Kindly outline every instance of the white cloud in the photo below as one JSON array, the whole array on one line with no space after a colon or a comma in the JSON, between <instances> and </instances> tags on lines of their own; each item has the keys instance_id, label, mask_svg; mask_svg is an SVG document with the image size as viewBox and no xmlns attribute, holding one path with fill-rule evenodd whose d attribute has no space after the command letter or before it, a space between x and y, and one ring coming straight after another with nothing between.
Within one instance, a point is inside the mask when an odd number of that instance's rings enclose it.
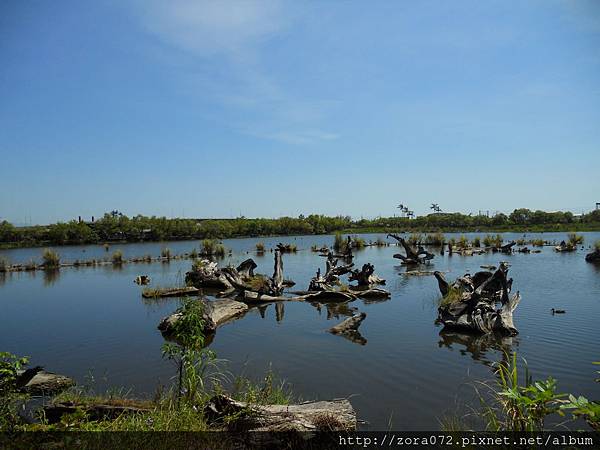
<instances>
[{"instance_id":1,"label":"white cloud","mask_svg":"<svg viewBox=\"0 0 600 450\"><path fill-rule=\"evenodd\" d=\"M338 138L333 132L313 131L319 128L319 121L330 104L321 100L296 96L287 90L265 70L261 61L264 45L289 28L297 16L292 9L292 4L277 0L204 0L198 1L184 0L142 2L137 13L141 15L144 28L165 43L178 49L201 64L201 74L193 71L184 75L193 90L204 95L208 92L213 99L230 111L239 112L242 117L252 117L252 124L248 124L248 119L241 119L244 123L235 124L235 128L246 134L293 144L305 144ZM222 74L214 67L225 67Z\"/></svg>"}]
</instances>

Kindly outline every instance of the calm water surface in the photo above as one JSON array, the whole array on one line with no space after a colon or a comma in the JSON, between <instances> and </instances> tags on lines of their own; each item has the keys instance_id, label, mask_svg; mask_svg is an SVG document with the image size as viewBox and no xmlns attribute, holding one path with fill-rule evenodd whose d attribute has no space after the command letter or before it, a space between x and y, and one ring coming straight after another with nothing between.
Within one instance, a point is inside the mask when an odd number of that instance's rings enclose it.
<instances>
[{"instance_id":1,"label":"calm water surface","mask_svg":"<svg viewBox=\"0 0 600 450\"><path fill-rule=\"evenodd\" d=\"M271 366L303 400L348 397L369 429L439 429L442 416L462 413L474 397L473 382L493 380L493 363L502 360L502 349L518 351L536 378L557 377L560 390L598 398L600 394L591 362L600 360L600 267L583 261L588 246L600 237L600 233L584 233L586 250L565 254L555 253L551 247L544 247L541 254L487 255L469 257L437 255L430 269L449 271L449 279L503 260L510 261L514 290L520 290L523 299L514 316L519 336L501 341L457 335L440 335L440 328L434 324L439 293L434 277L402 276L406 269L391 257L399 247L369 248L356 252L355 265L372 262L392 293L390 301L369 303L358 299L340 310L293 302L283 304L283 317L278 322L274 305L253 309L244 317L219 329L211 346L220 358L227 359L230 372L258 378ZM178 306L178 299L143 300L133 278L140 274L149 274L155 287L179 284L192 263L188 260L176 260L169 263L125 264L119 269L110 266L63 268L58 274L28 273L0 274L0 350L31 357L32 364L44 365L48 370L74 377L81 384L88 383L92 375L97 392L112 387L123 387L140 396L151 396L158 385L171 383L175 368L161 357L162 338L155 325ZM324 269L324 259L309 251L311 245L332 245L333 236L301 236L297 237L227 240L223 242L233 253L220 262L235 264L253 256L260 272L272 274L273 254L253 255L254 244L261 240L269 248L278 242L294 242L300 252L284 256L284 275L298 283L294 289L305 289L318 266ZM173 253L189 252L198 241L112 245L108 254L102 246L58 247L62 262L107 257L118 248L128 257L158 254L167 245ZM363 346L325 332L354 309L368 315L359 330L368 342ZM0 252L13 263L39 259L42 249L20 249ZM566 237L565 233L527 234L527 239L539 237L559 241ZM551 307L568 310L566 315L551 316ZM504 240L520 238L522 234L504 234ZM379 235L362 235L366 240L375 240Z\"/></svg>"}]
</instances>

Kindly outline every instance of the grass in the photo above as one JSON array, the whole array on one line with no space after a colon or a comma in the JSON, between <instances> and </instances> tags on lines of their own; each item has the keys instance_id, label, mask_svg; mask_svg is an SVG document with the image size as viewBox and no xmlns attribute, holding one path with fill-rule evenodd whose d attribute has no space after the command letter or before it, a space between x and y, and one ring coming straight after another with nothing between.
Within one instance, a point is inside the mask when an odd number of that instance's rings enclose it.
<instances>
[{"instance_id":1,"label":"grass","mask_svg":"<svg viewBox=\"0 0 600 450\"><path fill-rule=\"evenodd\" d=\"M8 259L4 257L0 257L0 272L5 272L9 270L10 266L9 260Z\"/></svg>"},{"instance_id":2,"label":"grass","mask_svg":"<svg viewBox=\"0 0 600 450\"><path fill-rule=\"evenodd\" d=\"M201 254L207 256L216 256L221 257L225 256L226 251L224 246L215 240L211 239L204 239L202 242L202 250Z\"/></svg>"},{"instance_id":3,"label":"grass","mask_svg":"<svg viewBox=\"0 0 600 450\"><path fill-rule=\"evenodd\" d=\"M255 248L257 253L264 253L265 251L265 244L262 242L258 242L257 244L256 242Z\"/></svg>"},{"instance_id":4,"label":"grass","mask_svg":"<svg viewBox=\"0 0 600 450\"><path fill-rule=\"evenodd\" d=\"M340 232L336 233L335 234L333 248L336 251L341 253L345 253L347 249L347 241Z\"/></svg>"},{"instance_id":5,"label":"grass","mask_svg":"<svg viewBox=\"0 0 600 450\"><path fill-rule=\"evenodd\" d=\"M116 250L112 255L112 263L118 265L122 264L124 262L123 257L123 252L120 250Z\"/></svg>"},{"instance_id":6,"label":"grass","mask_svg":"<svg viewBox=\"0 0 600 450\"><path fill-rule=\"evenodd\" d=\"M43 266L46 268L58 268L60 265L60 255L56 252L50 249L45 249L42 254Z\"/></svg>"},{"instance_id":7,"label":"grass","mask_svg":"<svg viewBox=\"0 0 600 450\"><path fill-rule=\"evenodd\" d=\"M461 290L453 287L451 287L448 293L440 299L439 306L443 307L448 306L452 304L460 302L462 299L462 294Z\"/></svg>"},{"instance_id":8,"label":"grass","mask_svg":"<svg viewBox=\"0 0 600 450\"><path fill-rule=\"evenodd\" d=\"M31 259L30 261L25 264L25 270L27 271L36 270L37 266L37 262L36 264L35 260Z\"/></svg>"},{"instance_id":9,"label":"grass","mask_svg":"<svg viewBox=\"0 0 600 450\"><path fill-rule=\"evenodd\" d=\"M473 240L471 242L472 246L475 247L481 247L481 241L480 237L476 236L478 237L473 238Z\"/></svg>"},{"instance_id":10,"label":"grass","mask_svg":"<svg viewBox=\"0 0 600 450\"><path fill-rule=\"evenodd\" d=\"M600 251L600 240L596 240L594 244L594 248L596 251Z\"/></svg>"},{"instance_id":11,"label":"grass","mask_svg":"<svg viewBox=\"0 0 600 450\"><path fill-rule=\"evenodd\" d=\"M161 256L162 258L171 259L171 250L167 247L165 247L161 249Z\"/></svg>"},{"instance_id":12,"label":"grass","mask_svg":"<svg viewBox=\"0 0 600 450\"><path fill-rule=\"evenodd\" d=\"M263 275L257 274L252 277L245 282L251 287L253 291L259 292L263 292L267 290L269 286L269 282L267 277Z\"/></svg>"},{"instance_id":13,"label":"grass","mask_svg":"<svg viewBox=\"0 0 600 450\"><path fill-rule=\"evenodd\" d=\"M535 239L531 240L531 245L538 247L541 247L545 245L545 241L542 239Z\"/></svg>"},{"instance_id":14,"label":"grass","mask_svg":"<svg viewBox=\"0 0 600 450\"><path fill-rule=\"evenodd\" d=\"M420 233L411 233L407 240L408 244L412 245L416 245L421 243L422 241L423 243L423 235Z\"/></svg>"},{"instance_id":15,"label":"grass","mask_svg":"<svg viewBox=\"0 0 600 450\"><path fill-rule=\"evenodd\" d=\"M485 247L494 247L498 248L498 247L502 246L503 240L502 236L499 234L495 235L497 236L487 235L483 238L483 243Z\"/></svg>"},{"instance_id":16,"label":"grass","mask_svg":"<svg viewBox=\"0 0 600 450\"><path fill-rule=\"evenodd\" d=\"M194 247L189 254L189 257L193 259L196 259L198 256L198 252Z\"/></svg>"},{"instance_id":17,"label":"grass","mask_svg":"<svg viewBox=\"0 0 600 450\"><path fill-rule=\"evenodd\" d=\"M526 244L527 243L525 239L524 238L520 238L515 241L517 245L521 246Z\"/></svg>"},{"instance_id":18,"label":"grass","mask_svg":"<svg viewBox=\"0 0 600 450\"><path fill-rule=\"evenodd\" d=\"M585 238L581 235L576 234L578 233L569 233L568 236L568 245L574 247L583 243Z\"/></svg>"},{"instance_id":19,"label":"grass","mask_svg":"<svg viewBox=\"0 0 600 450\"><path fill-rule=\"evenodd\" d=\"M443 233L439 232L437 232L432 234L428 234L425 239L425 243L431 245L440 246L444 245L445 241L445 237Z\"/></svg>"},{"instance_id":20,"label":"grass","mask_svg":"<svg viewBox=\"0 0 600 450\"><path fill-rule=\"evenodd\" d=\"M383 247L388 245L388 244L383 238L379 236L375 242L374 245L378 247Z\"/></svg>"},{"instance_id":21,"label":"grass","mask_svg":"<svg viewBox=\"0 0 600 450\"><path fill-rule=\"evenodd\" d=\"M465 235L463 235L458 239L457 244L458 247L463 249L468 248L469 244L469 242Z\"/></svg>"}]
</instances>

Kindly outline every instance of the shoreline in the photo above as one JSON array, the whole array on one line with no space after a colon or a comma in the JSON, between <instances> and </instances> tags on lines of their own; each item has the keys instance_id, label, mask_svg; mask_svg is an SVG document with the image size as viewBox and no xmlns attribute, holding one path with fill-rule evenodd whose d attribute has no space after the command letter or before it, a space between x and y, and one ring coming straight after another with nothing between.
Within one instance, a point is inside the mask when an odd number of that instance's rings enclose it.
<instances>
[{"instance_id":1,"label":"shoreline","mask_svg":"<svg viewBox=\"0 0 600 450\"><path fill-rule=\"evenodd\" d=\"M58 243L47 241L19 243L0 242L0 250L31 249L49 247L67 247L88 245L95 246L152 243L162 243L185 241L201 241L205 239L213 239L219 241L233 239L254 239L280 237L315 236L323 236L334 235L338 233L346 235L361 234L385 234L389 233L414 234L450 233L454 234L473 233L489 234L516 233L541 233L600 232L600 223L590 223L588 224L569 224L569 226L558 224L535 227L518 227L468 228L455 229L451 228L427 229L419 228L399 230L398 228L386 227L367 227L347 228L324 233L317 233L307 234L303 233L244 235L212 238L188 236L184 237L174 237L166 239L124 240L117 240Z\"/></svg>"}]
</instances>

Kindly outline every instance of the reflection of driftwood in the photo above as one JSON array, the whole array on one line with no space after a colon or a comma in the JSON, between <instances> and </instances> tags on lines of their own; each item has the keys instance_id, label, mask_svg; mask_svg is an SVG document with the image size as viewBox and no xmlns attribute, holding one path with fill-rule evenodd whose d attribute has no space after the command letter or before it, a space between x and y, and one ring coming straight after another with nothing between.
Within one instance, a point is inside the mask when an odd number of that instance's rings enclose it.
<instances>
[{"instance_id":1,"label":"reflection of driftwood","mask_svg":"<svg viewBox=\"0 0 600 450\"><path fill-rule=\"evenodd\" d=\"M353 294L360 298L369 299L377 299L390 298L392 293L383 289L377 288L369 288L351 287Z\"/></svg>"},{"instance_id":2,"label":"reflection of driftwood","mask_svg":"<svg viewBox=\"0 0 600 450\"><path fill-rule=\"evenodd\" d=\"M396 234L389 234L386 236L396 239L402 246L406 252L406 256L399 254L394 254L393 257L402 260L402 264L411 265L422 264L434 258L433 254L427 251L420 245L417 250L413 249L403 238Z\"/></svg>"},{"instance_id":3,"label":"reflection of driftwood","mask_svg":"<svg viewBox=\"0 0 600 450\"><path fill-rule=\"evenodd\" d=\"M217 327L226 323L246 313L249 307L244 303L228 299L220 299L212 301L199 300L197 301L202 301L204 304L203 318L205 326L204 333L207 334L214 333ZM182 313L178 311L162 319L157 328L165 335L171 334L177 321L181 319Z\"/></svg>"},{"instance_id":4,"label":"reflection of driftwood","mask_svg":"<svg viewBox=\"0 0 600 450\"><path fill-rule=\"evenodd\" d=\"M366 344L366 340L360 333L358 329L362 322L366 317L366 313L362 313L354 315L346 319L339 324L329 329L330 333L338 335L342 335L353 342L358 343L362 345Z\"/></svg>"},{"instance_id":5,"label":"reflection of driftwood","mask_svg":"<svg viewBox=\"0 0 600 450\"><path fill-rule=\"evenodd\" d=\"M487 272L478 272L473 276L467 275L458 278L452 285L448 284L441 273L435 273L439 288L443 298L438 309L438 319L445 327L463 329L478 333L487 333L496 332L507 335L514 335L518 333L513 322L513 313L520 301L520 294L518 293L509 298L509 293L512 280L508 281L506 277L508 270L507 265L501 264L499 269L495 273ZM501 308L496 311L495 306L498 300L501 304Z\"/></svg>"},{"instance_id":6,"label":"reflection of driftwood","mask_svg":"<svg viewBox=\"0 0 600 450\"><path fill-rule=\"evenodd\" d=\"M486 365L491 365L496 362L486 358L486 353L490 350L499 351L504 354L510 354L515 338L511 336L500 335L495 333L491 333L480 335L466 334L453 331L442 330L439 335L441 340L438 343L439 347L446 347L452 350L455 345L464 347L464 349L459 347L460 354L469 354L474 360L479 361Z\"/></svg>"},{"instance_id":7,"label":"reflection of driftwood","mask_svg":"<svg viewBox=\"0 0 600 450\"><path fill-rule=\"evenodd\" d=\"M356 414L348 400L343 399L330 401L309 402L293 405L255 405L237 401L223 395L217 395L209 400L204 409L204 416L212 426L221 426L236 430L253 431L352 431L356 429Z\"/></svg>"},{"instance_id":8,"label":"reflection of driftwood","mask_svg":"<svg viewBox=\"0 0 600 450\"><path fill-rule=\"evenodd\" d=\"M188 286L190 287L169 288L159 289L161 288L144 290L141 295L145 298L168 297L179 297L188 296L199 295L200 291L197 287Z\"/></svg>"}]
</instances>

